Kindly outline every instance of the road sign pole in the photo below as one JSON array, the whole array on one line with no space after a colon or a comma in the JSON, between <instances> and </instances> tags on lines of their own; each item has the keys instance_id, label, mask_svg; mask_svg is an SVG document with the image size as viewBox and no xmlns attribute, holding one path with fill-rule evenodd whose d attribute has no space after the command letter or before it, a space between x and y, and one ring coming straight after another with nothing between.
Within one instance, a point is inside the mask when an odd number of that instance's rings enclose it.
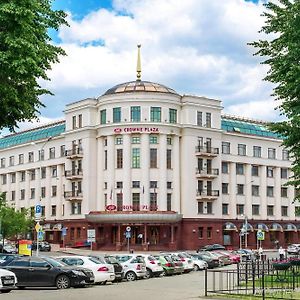
<instances>
[{"instance_id":1,"label":"road sign pole","mask_svg":"<svg viewBox=\"0 0 300 300\"><path fill-rule=\"evenodd\" d=\"M130 238L127 238L127 243L128 253L130 253Z\"/></svg>"}]
</instances>

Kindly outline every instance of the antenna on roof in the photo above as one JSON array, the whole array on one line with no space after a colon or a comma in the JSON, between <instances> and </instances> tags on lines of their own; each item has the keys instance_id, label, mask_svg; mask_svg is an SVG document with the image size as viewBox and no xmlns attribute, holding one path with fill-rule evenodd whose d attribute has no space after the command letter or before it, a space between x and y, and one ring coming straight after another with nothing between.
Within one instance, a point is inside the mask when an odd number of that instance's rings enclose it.
<instances>
[{"instance_id":1,"label":"antenna on roof","mask_svg":"<svg viewBox=\"0 0 300 300\"><path fill-rule=\"evenodd\" d=\"M140 81L141 79L141 64L140 51L141 45L139 45L141 44L137 45L138 49L137 66L137 81Z\"/></svg>"}]
</instances>

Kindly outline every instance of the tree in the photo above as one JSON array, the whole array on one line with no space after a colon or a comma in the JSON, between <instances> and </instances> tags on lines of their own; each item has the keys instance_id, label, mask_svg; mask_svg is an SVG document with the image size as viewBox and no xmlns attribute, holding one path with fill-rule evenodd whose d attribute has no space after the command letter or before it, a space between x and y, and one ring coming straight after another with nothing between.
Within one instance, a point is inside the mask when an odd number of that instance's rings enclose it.
<instances>
[{"instance_id":1,"label":"tree","mask_svg":"<svg viewBox=\"0 0 300 300\"><path fill-rule=\"evenodd\" d=\"M38 98L44 94L52 94L49 90L41 88L38 80L49 80L46 73L47 70L51 69L51 64L55 63L59 61L59 56L66 54L63 49L52 44L48 29L58 30L59 26L63 24L68 25L65 20L66 14L62 11L54 11L51 7L52 0L17 0L3 1L0 1L0 104L1 108L0 121L0 130L7 126L12 132L17 125L17 122L36 119L40 108L44 106Z\"/></svg>"},{"instance_id":2,"label":"tree","mask_svg":"<svg viewBox=\"0 0 300 300\"><path fill-rule=\"evenodd\" d=\"M271 38L249 43L259 50L255 55L259 55L267 59L261 63L271 66L264 80L266 80L276 85L272 94L279 103L278 108L281 114L285 117L285 121L270 123L269 128L283 137L283 146L289 150L293 162L292 166L293 176L288 183L298 189L300 185L300 0L277 0L276 3L270 2L265 4L266 10L262 15L267 19L261 31ZM298 194L295 199L300 199Z\"/></svg>"},{"instance_id":3,"label":"tree","mask_svg":"<svg viewBox=\"0 0 300 300\"><path fill-rule=\"evenodd\" d=\"M30 215L30 213L28 210L20 211L15 210L13 207L9 207L6 203L5 196L2 192L0 195L0 234L2 234L2 239L9 238L14 238L18 235L25 234L33 228L34 221Z\"/></svg>"}]
</instances>

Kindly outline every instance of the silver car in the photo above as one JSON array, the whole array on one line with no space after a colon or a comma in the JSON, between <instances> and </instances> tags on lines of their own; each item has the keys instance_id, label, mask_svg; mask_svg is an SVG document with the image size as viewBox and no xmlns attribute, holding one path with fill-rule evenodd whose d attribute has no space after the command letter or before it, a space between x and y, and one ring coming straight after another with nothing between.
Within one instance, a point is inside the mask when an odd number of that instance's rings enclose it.
<instances>
[{"instance_id":1,"label":"silver car","mask_svg":"<svg viewBox=\"0 0 300 300\"><path fill-rule=\"evenodd\" d=\"M300 254L300 244L292 244L287 247L287 252L288 254L292 254L296 255Z\"/></svg>"}]
</instances>

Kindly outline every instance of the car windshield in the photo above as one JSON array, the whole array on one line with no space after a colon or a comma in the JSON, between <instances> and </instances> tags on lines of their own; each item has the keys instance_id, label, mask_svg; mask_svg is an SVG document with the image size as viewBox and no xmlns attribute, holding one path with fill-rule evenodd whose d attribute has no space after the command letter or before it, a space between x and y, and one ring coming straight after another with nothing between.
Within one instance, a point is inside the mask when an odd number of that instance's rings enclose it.
<instances>
[{"instance_id":1,"label":"car windshield","mask_svg":"<svg viewBox=\"0 0 300 300\"><path fill-rule=\"evenodd\" d=\"M55 259L47 257L48 258L44 258L45 260L46 261L54 267L62 267L67 266L65 263L58 261Z\"/></svg>"},{"instance_id":2,"label":"car windshield","mask_svg":"<svg viewBox=\"0 0 300 300\"><path fill-rule=\"evenodd\" d=\"M168 262L172 262L172 261L171 257L167 256L164 256L165 260Z\"/></svg>"},{"instance_id":3,"label":"car windshield","mask_svg":"<svg viewBox=\"0 0 300 300\"><path fill-rule=\"evenodd\" d=\"M107 263L114 264L118 263L118 261L115 257L111 256L106 256L105 259Z\"/></svg>"},{"instance_id":4,"label":"car windshield","mask_svg":"<svg viewBox=\"0 0 300 300\"><path fill-rule=\"evenodd\" d=\"M90 259L88 260L96 264L101 264L102 262L97 258L91 257L87 258Z\"/></svg>"},{"instance_id":5,"label":"car windshield","mask_svg":"<svg viewBox=\"0 0 300 300\"><path fill-rule=\"evenodd\" d=\"M100 263L105 264L106 262L103 258L98 256L96 257L92 256L94 257L89 257L95 260L96 262L97 260L99 264Z\"/></svg>"},{"instance_id":6,"label":"car windshield","mask_svg":"<svg viewBox=\"0 0 300 300\"><path fill-rule=\"evenodd\" d=\"M150 261L155 261L156 260L155 257L154 257L150 255L148 257L149 262Z\"/></svg>"}]
</instances>

